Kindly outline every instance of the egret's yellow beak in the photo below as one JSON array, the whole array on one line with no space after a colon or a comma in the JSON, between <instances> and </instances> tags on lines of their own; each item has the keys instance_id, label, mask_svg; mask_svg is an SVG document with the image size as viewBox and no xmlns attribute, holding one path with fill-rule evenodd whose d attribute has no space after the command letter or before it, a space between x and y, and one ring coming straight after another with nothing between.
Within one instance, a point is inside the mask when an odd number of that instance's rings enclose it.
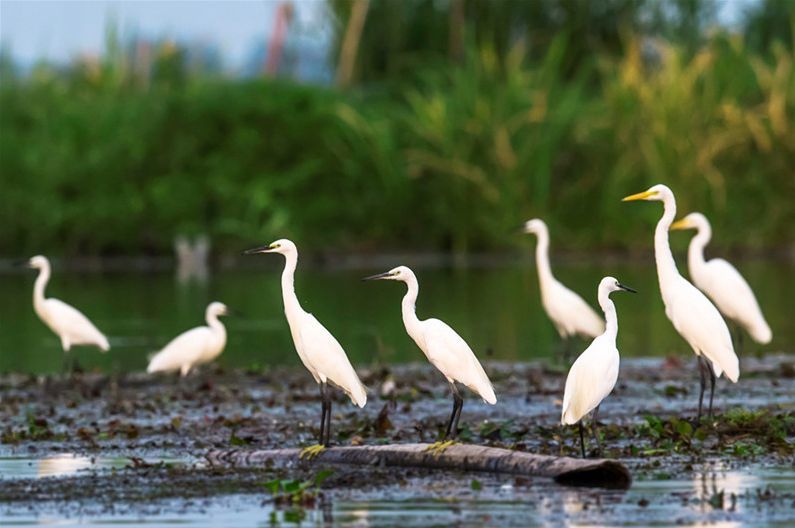
<instances>
[{"instance_id":1,"label":"egret's yellow beak","mask_svg":"<svg viewBox=\"0 0 795 528\"><path fill-rule=\"evenodd\" d=\"M683 218L675 222L670 226L669 230L685 230L693 227L690 223L686 218Z\"/></svg>"},{"instance_id":2,"label":"egret's yellow beak","mask_svg":"<svg viewBox=\"0 0 795 528\"><path fill-rule=\"evenodd\" d=\"M645 191L643 192L624 197L621 201L626 201L645 200L657 194L657 191Z\"/></svg>"}]
</instances>

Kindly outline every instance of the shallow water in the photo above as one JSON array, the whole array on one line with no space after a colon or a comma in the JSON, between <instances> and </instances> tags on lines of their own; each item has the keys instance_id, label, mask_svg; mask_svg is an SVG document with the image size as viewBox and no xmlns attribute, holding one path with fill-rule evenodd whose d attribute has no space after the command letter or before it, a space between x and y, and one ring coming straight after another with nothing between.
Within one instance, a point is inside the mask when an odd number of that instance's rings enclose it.
<instances>
[{"instance_id":1,"label":"shallow water","mask_svg":"<svg viewBox=\"0 0 795 528\"><path fill-rule=\"evenodd\" d=\"M132 466L136 463L142 464L189 465L193 467L204 467L204 462L191 459L170 456L138 458L134 461L131 457L87 456L72 453L61 453L40 458L32 457L12 456L0 457L0 481L7 479L21 479L55 477L65 477L127 468Z\"/></svg>"},{"instance_id":2,"label":"shallow water","mask_svg":"<svg viewBox=\"0 0 795 528\"><path fill-rule=\"evenodd\" d=\"M263 268L213 273L205 280L181 280L172 272L71 273L62 271L56 261L47 294L65 300L84 311L109 338L113 349L108 355L86 347L74 349L81 367L119 372L144 370L148 356L181 332L202 323L206 304L218 299L246 315L226 319L230 339L219 364L234 367L298 364L282 310L278 257L263 260ZM510 360L526 360L550 357L561 352L561 343L541 307L535 268L531 261L487 267L461 269L416 267L420 285L418 316L442 318L459 331L481 357ZM399 311L404 285L384 282L362 283L360 277L383 269L320 269L302 263L297 275L297 292L305 309L314 313L340 341L355 365L414 361L423 357L403 329ZM679 354L690 359L690 351L665 317L652 265L575 262L554 267L557 277L595 306L595 288L603 274L611 274L640 291L638 295L614 294L619 316L619 350L627 357ZM64 366L59 340L36 318L31 306L34 272L0 273L0 372L54 373ZM772 344L761 348L746 339L746 353L795 348L795 326L791 324L790 303L795 294L795 280L790 263L756 260L738 262L739 268L753 286L775 335ZM572 350L583 350L585 343L577 342Z\"/></svg>"},{"instance_id":3,"label":"shallow water","mask_svg":"<svg viewBox=\"0 0 795 528\"><path fill-rule=\"evenodd\" d=\"M263 526L282 524L384 527L389 526L478 526L483 525L516 526L602 525L649 526L687 525L740 526L751 524L790 526L795 519L792 492L795 487L795 470L791 467L769 467L758 465L740 470L723 469L705 464L695 468L691 478L638 480L627 492L567 488L546 483L517 485L510 479L497 479L476 474L468 475L466 480L483 478L482 489L478 491L455 489L455 477L447 480L448 488L423 482L416 486L349 494L340 498L332 494L321 500L317 506L306 508L276 506L262 495L236 495L184 502L166 500L113 512L92 509L90 505L74 511L47 504L37 506L36 511L0 508L0 522L4 526L21 526L41 524L107 526L130 524L149 526ZM109 470L95 467L100 472Z\"/></svg>"}]
</instances>

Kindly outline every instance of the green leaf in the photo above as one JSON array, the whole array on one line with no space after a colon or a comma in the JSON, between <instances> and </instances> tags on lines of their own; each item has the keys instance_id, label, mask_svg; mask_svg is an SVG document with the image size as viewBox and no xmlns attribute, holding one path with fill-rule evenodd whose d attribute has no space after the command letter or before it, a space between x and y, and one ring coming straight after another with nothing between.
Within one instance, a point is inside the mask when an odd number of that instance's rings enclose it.
<instances>
[{"instance_id":1,"label":"green leaf","mask_svg":"<svg viewBox=\"0 0 795 528\"><path fill-rule=\"evenodd\" d=\"M248 441L245 439L237 436L233 430L230 434L230 438L229 441L231 445L236 446L240 446L247 445Z\"/></svg>"},{"instance_id":2,"label":"green leaf","mask_svg":"<svg viewBox=\"0 0 795 528\"><path fill-rule=\"evenodd\" d=\"M481 491L482 489L482 485L480 481L476 479L472 479L470 485L471 489L474 491Z\"/></svg>"},{"instance_id":3,"label":"green leaf","mask_svg":"<svg viewBox=\"0 0 795 528\"><path fill-rule=\"evenodd\" d=\"M314 484L319 487L324 481L334 473L334 471L329 469L320 470L316 475L314 479Z\"/></svg>"},{"instance_id":4,"label":"green leaf","mask_svg":"<svg viewBox=\"0 0 795 528\"><path fill-rule=\"evenodd\" d=\"M282 481L282 486L285 493L292 494L297 492L301 490L301 483L297 480L289 480L287 481Z\"/></svg>"},{"instance_id":5,"label":"green leaf","mask_svg":"<svg viewBox=\"0 0 795 528\"><path fill-rule=\"evenodd\" d=\"M263 483L263 485L270 493L275 495L279 492L281 485L281 480L276 479Z\"/></svg>"},{"instance_id":6,"label":"green leaf","mask_svg":"<svg viewBox=\"0 0 795 528\"><path fill-rule=\"evenodd\" d=\"M680 420L675 425L677 433L682 436L689 439L692 435L693 431L692 425L688 421L684 420Z\"/></svg>"}]
</instances>

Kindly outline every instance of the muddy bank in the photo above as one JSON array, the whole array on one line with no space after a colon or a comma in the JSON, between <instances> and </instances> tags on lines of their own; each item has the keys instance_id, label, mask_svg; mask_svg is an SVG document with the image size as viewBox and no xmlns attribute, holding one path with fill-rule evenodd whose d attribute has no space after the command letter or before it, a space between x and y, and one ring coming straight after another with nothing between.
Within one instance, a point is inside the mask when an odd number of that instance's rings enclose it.
<instances>
[{"instance_id":1,"label":"muddy bank","mask_svg":"<svg viewBox=\"0 0 795 528\"><path fill-rule=\"evenodd\" d=\"M298 369L276 369L263 372L210 370L184 380L135 374L117 377L86 373L69 378L0 375L0 454L6 461L30 459L31 469L27 473L0 461L0 509L10 516L46 510L138 515L211 509L230 501L240 501L248 507L284 512L275 497L286 495L289 508L304 505L299 511L322 511L321 504L340 506L353 502L448 500L472 502L459 510L482 512L481 505L490 501L531 503L555 495L582 521L610 519L611 512L602 509L643 513L660 506L660 514L676 503L684 522L704 516L733 519L751 507L771 513L773 519L795 520L795 499L791 492L770 490L762 480L741 492L722 493L719 483L710 489L710 477L738 472L752 476L767 468L775 476L791 468L795 448L795 355L777 355L743 360L743 376L736 386L720 379L716 395L716 419L693 425L698 393L696 362L671 359L624 360L617 390L602 406L600 417L604 456L619 458L629 466L637 482L628 493L572 491L529 479L374 468L336 468L319 483L314 483L322 467L282 472L262 470L222 470L205 466L201 454L209 448L271 448L309 445L315 440L320 412L318 390L308 374ZM538 364L487 364L500 401L493 407L467 397L461 420L460 440L540 453L578 456L575 429L557 426L565 371ZM333 407L332 442L340 445L434 441L443 431L451 405L445 382L428 365L418 364L363 371L363 380L372 390L366 409L359 410L338 393ZM65 453L89 461L75 472L37 479L40 460ZM273 482L306 482L311 493L297 499ZM675 482L689 491L682 497L648 490ZM550 517L575 515L565 508L551 508Z\"/></svg>"}]
</instances>

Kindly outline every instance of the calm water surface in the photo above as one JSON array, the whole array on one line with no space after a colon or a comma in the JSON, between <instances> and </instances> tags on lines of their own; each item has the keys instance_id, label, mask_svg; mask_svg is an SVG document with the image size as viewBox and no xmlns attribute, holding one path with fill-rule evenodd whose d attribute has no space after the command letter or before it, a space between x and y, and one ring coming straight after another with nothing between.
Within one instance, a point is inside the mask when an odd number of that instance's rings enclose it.
<instances>
[{"instance_id":1,"label":"calm water surface","mask_svg":"<svg viewBox=\"0 0 795 528\"><path fill-rule=\"evenodd\" d=\"M67 301L86 313L109 338L113 349L106 355L86 346L75 349L81 367L115 371L144 370L148 357L180 332L203 323L206 304L217 299L240 311L244 315L225 319L230 341L219 362L228 367L261 367L280 364L299 364L283 314L279 278L281 261L276 257L262 269L214 272L205 280L179 281L173 272L126 272L84 273L64 272L57 262L46 294ZM561 351L560 341L541 307L535 267L528 261L494 267L416 269L421 288L416 312L421 318L438 317L452 325L483 359L529 360L552 357ZM363 276L386 269L321 269L301 264L295 285L304 309L313 313L338 338L355 365L423 360L422 355L403 330L399 304L406 287L396 282L360 282ZM639 294L614 294L619 317L619 349L624 356L690 355L690 351L666 319L653 266L636 264L576 263L554 267L557 277L596 307L596 287L601 277L610 274L639 290ZM0 371L42 373L62 370L63 360L59 341L35 316L31 303L34 271L0 273ZM739 267L756 292L775 335L772 344L761 348L746 339L746 354L795 348L795 325L791 324L791 299L795 297L795 281L790 263L757 260L739 262ZM577 352L587 344L576 343Z\"/></svg>"},{"instance_id":2,"label":"calm water surface","mask_svg":"<svg viewBox=\"0 0 795 528\"><path fill-rule=\"evenodd\" d=\"M740 527L749 525L791 526L793 515L789 494L795 485L795 471L790 467L756 465L743 469L728 469L705 464L694 468L692 477L637 480L629 491L577 489L554 485L540 479L536 486L516 486L512 478L499 479L479 474L465 475L464 484L472 478L484 479L482 492L456 488L456 479L448 483L448 488L399 487L390 489L390 498L365 497L323 501L317 508L275 507L265 493L192 500L187 505L165 500L108 513L87 503L76 509L64 509L63 505L48 503L34 510L25 506L0 505L0 523L4 526L54 525L69 526L116 526L120 525L167 526L252 526L262 527L278 525L375 527L402 526L659 526L683 525ZM123 469L125 459L96 459L65 454L44 459L0 459L0 469L11 467L30 468L17 478L46 478L107 473L112 468Z\"/></svg>"}]
</instances>

